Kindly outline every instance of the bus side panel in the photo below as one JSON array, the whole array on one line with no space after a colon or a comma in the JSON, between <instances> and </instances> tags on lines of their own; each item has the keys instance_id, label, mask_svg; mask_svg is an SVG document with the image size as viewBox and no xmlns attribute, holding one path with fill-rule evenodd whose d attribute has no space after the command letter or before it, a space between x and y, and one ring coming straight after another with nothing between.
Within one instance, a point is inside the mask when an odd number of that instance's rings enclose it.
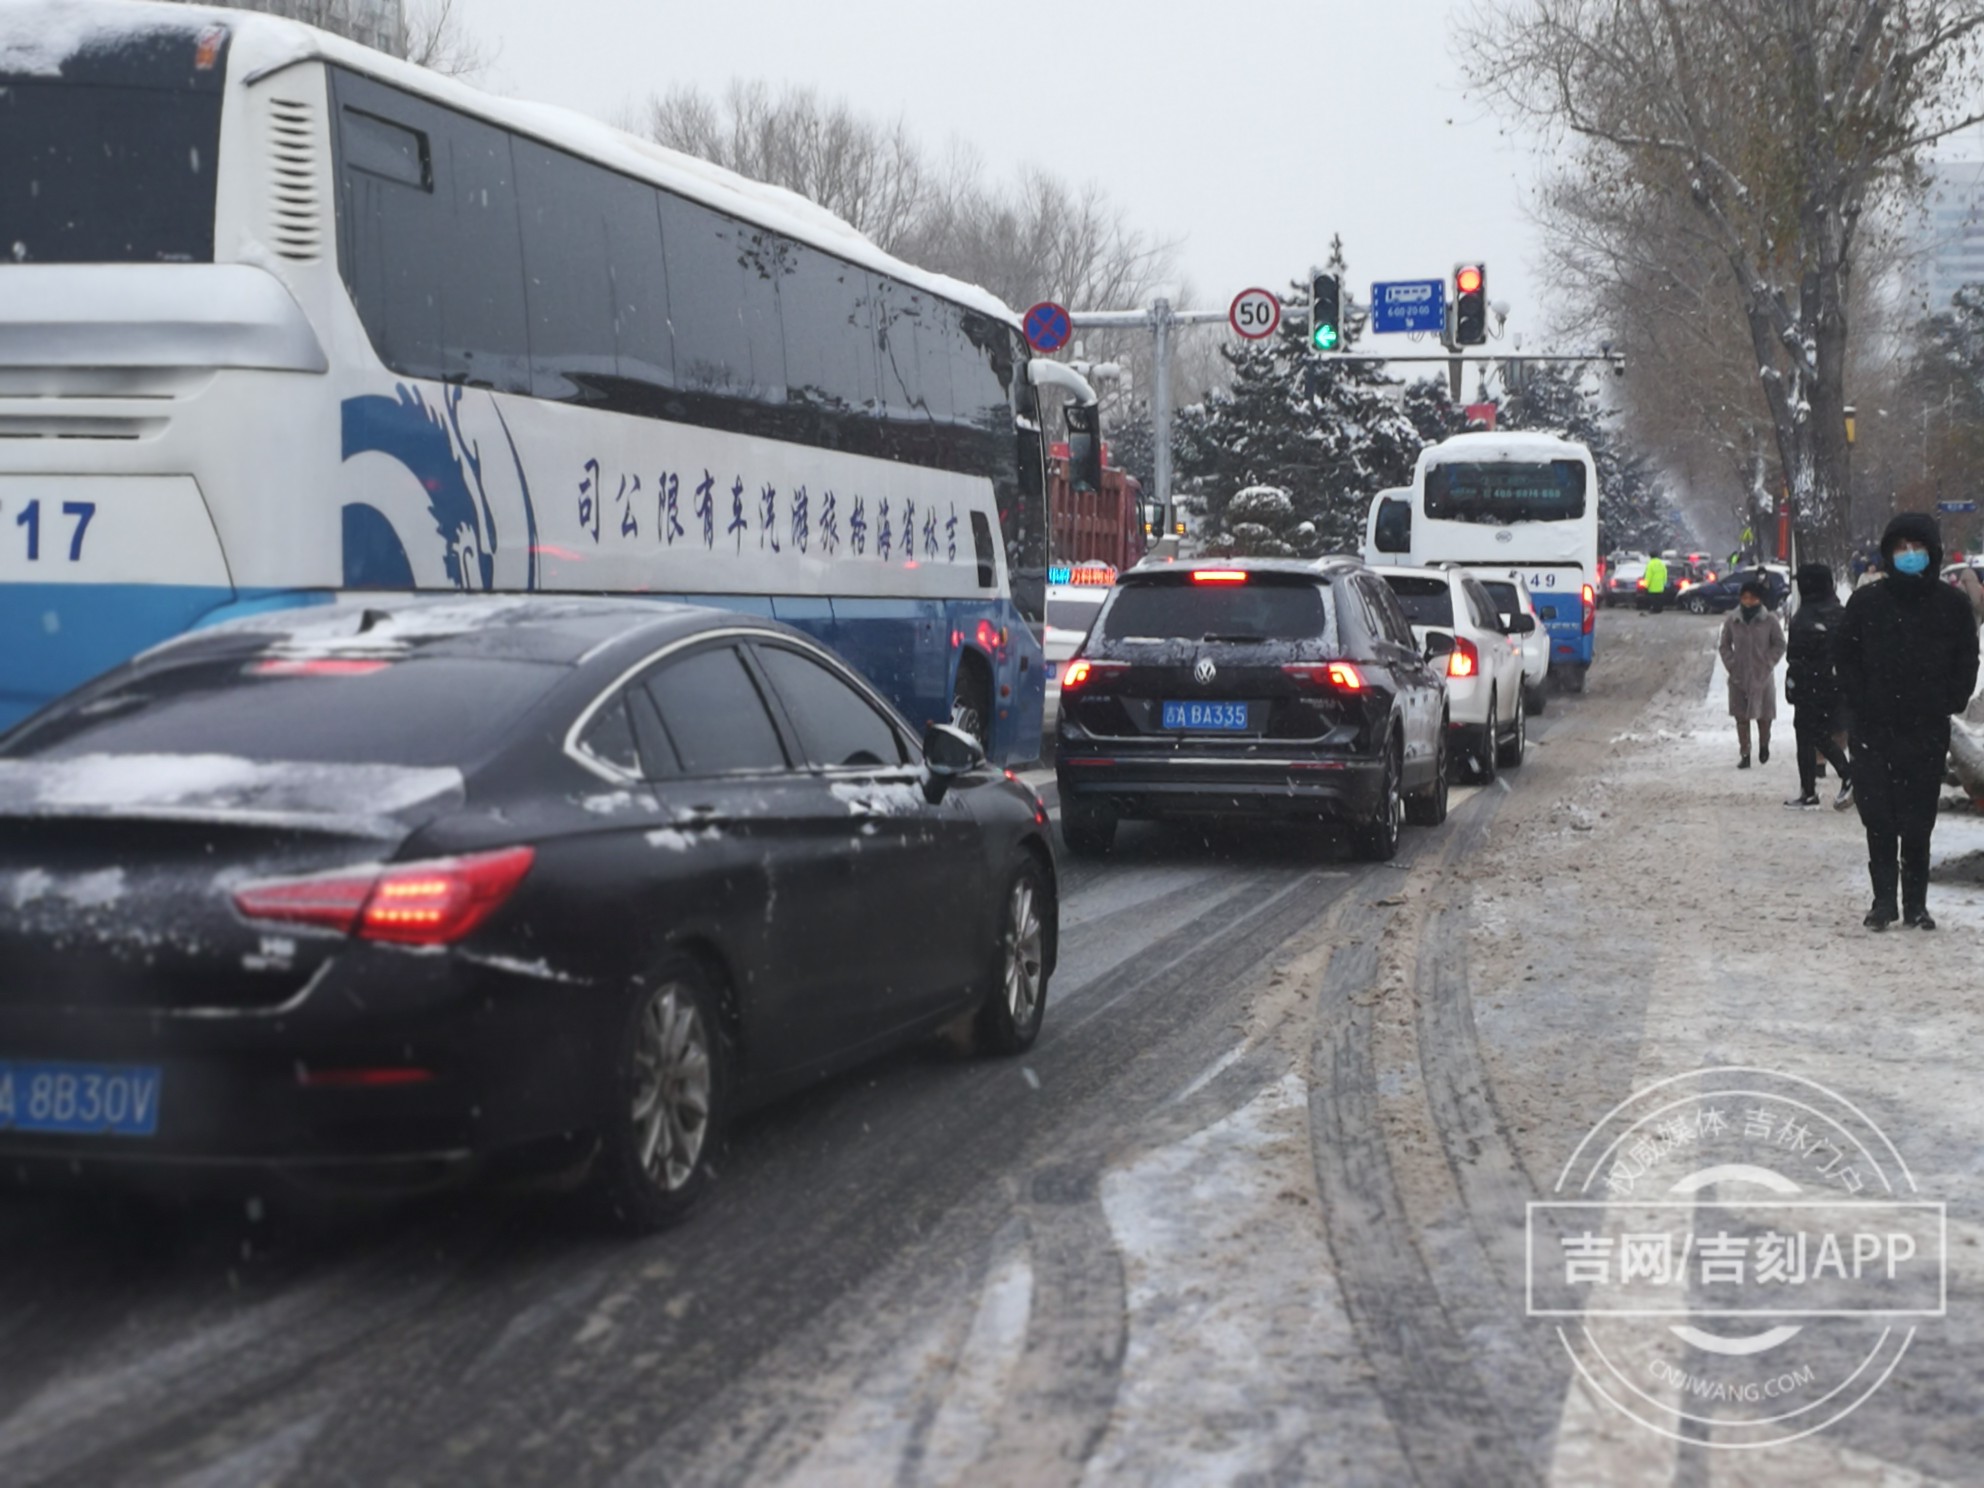
<instances>
[{"instance_id":1,"label":"bus side panel","mask_svg":"<svg viewBox=\"0 0 1984 1488\"><path fill-rule=\"evenodd\" d=\"M836 596L831 600L836 650L880 689L916 729L950 719L951 673L946 607L942 601L898 598Z\"/></svg>"}]
</instances>

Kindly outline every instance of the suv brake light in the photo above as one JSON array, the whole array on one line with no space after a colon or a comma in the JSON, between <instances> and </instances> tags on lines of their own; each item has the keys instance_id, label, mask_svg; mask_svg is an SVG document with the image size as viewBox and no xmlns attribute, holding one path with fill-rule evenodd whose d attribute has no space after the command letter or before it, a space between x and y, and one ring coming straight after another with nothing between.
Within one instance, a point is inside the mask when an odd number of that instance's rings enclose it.
<instances>
[{"instance_id":1,"label":"suv brake light","mask_svg":"<svg viewBox=\"0 0 1984 1488\"><path fill-rule=\"evenodd\" d=\"M407 945L438 946L459 942L496 912L515 890L534 862L534 848L518 847L486 853L417 863L372 867L347 873L262 882L245 886L233 895L237 910L250 920L309 925L367 940Z\"/></svg>"},{"instance_id":2,"label":"suv brake light","mask_svg":"<svg viewBox=\"0 0 1984 1488\"><path fill-rule=\"evenodd\" d=\"M1078 690L1091 680L1123 671L1127 668L1127 663L1090 661L1084 658L1078 658L1068 663L1061 680L1061 688L1064 692Z\"/></svg>"},{"instance_id":3,"label":"suv brake light","mask_svg":"<svg viewBox=\"0 0 1984 1488\"><path fill-rule=\"evenodd\" d=\"M1209 569L1193 571L1192 576L1193 582L1211 584L1243 584L1248 582L1248 573L1243 570L1225 570Z\"/></svg>"},{"instance_id":4,"label":"suv brake light","mask_svg":"<svg viewBox=\"0 0 1984 1488\"><path fill-rule=\"evenodd\" d=\"M1342 692L1355 693L1366 690L1367 684L1362 672L1354 663L1343 661L1324 663L1286 664L1281 668L1285 674L1317 686L1325 686Z\"/></svg>"},{"instance_id":5,"label":"suv brake light","mask_svg":"<svg viewBox=\"0 0 1984 1488\"><path fill-rule=\"evenodd\" d=\"M1453 651L1449 653L1447 661L1447 675L1451 678L1468 678L1476 676L1479 670L1479 652L1475 643L1464 637L1456 636Z\"/></svg>"}]
</instances>

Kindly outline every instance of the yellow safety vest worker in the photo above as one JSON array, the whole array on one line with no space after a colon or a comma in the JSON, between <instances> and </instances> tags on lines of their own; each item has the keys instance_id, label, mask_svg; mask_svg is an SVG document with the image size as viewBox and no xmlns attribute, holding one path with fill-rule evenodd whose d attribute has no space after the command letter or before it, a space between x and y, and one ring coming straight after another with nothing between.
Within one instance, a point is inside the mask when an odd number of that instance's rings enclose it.
<instances>
[{"instance_id":1,"label":"yellow safety vest worker","mask_svg":"<svg viewBox=\"0 0 1984 1488\"><path fill-rule=\"evenodd\" d=\"M1663 593L1667 587L1668 571L1664 560L1657 556L1648 560L1645 570L1646 589L1650 593Z\"/></svg>"}]
</instances>

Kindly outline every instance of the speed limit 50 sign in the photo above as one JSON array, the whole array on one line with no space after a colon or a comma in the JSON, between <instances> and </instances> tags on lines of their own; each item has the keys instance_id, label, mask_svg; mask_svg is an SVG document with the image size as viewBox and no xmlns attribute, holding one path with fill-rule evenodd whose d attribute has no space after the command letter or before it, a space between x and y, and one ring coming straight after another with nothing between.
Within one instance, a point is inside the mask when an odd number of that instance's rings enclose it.
<instances>
[{"instance_id":1,"label":"speed limit 50 sign","mask_svg":"<svg viewBox=\"0 0 1984 1488\"><path fill-rule=\"evenodd\" d=\"M1249 288L1239 293L1231 303L1228 322L1237 334L1247 339L1260 340L1272 335L1278 327L1281 317L1281 305L1277 296L1264 288Z\"/></svg>"}]
</instances>

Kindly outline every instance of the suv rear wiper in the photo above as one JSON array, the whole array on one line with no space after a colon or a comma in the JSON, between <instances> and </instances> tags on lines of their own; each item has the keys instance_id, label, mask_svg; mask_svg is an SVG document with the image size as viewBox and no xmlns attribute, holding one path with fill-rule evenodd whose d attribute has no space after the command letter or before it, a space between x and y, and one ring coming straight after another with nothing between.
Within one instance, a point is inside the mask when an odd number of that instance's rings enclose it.
<instances>
[{"instance_id":1,"label":"suv rear wiper","mask_svg":"<svg viewBox=\"0 0 1984 1488\"><path fill-rule=\"evenodd\" d=\"M1264 635L1235 633L1228 634L1216 633L1207 633L1202 638L1202 642L1225 643L1265 643L1269 638Z\"/></svg>"}]
</instances>

